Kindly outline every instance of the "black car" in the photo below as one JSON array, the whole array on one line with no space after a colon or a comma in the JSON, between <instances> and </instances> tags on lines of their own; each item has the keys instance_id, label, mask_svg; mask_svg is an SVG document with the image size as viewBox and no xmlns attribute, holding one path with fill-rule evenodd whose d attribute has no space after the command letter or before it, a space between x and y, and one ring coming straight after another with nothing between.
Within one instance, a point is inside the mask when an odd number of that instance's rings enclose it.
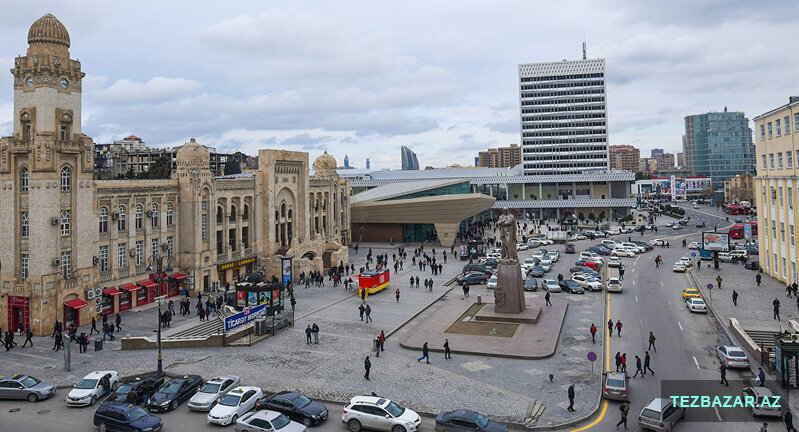
<instances>
[{"instance_id":1,"label":"black car","mask_svg":"<svg viewBox=\"0 0 799 432\"><path fill-rule=\"evenodd\" d=\"M313 401L300 393L292 392L287 392L263 398L257 401L255 407L256 410L266 409L279 412L287 416L293 421L300 423L307 427L319 424L325 421L328 416L328 410L326 406L321 403Z\"/></svg>"},{"instance_id":2,"label":"black car","mask_svg":"<svg viewBox=\"0 0 799 432\"><path fill-rule=\"evenodd\" d=\"M569 293L584 294L584 290L576 281L570 280L562 280L557 282L563 291L568 291Z\"/></svg>"},{"instance_id":3,"label":"black car","mask_svg":"<svg viewBox=\"0 0 799 432\"><path fill-rule=\"evenodd\" d=\"M646 251L652 250L653 246L645 242L637 241L633 240L635 241L632 241L633 244L644 247Z\"/></svg>"},{"instance_id":4,"label":"black car","mask_svg":"<svg viewBox=\"0 0 799 432\"><path fill-rule=\"evenodd\" d=\"M748 251L749 255L758 255L759 253L758 247L750 245L751 246L746 246L741 249Z\"/></svg>"},{"instance_id":5,"label":"black car","mask_svg":"<svg viewBox=\"0 0 799 432\"><path fill-rule=\"evenodd\" d=\"M135 403L140 404L144 403L145 396L149 399L164 382L164 377L147 377L119 385L116 391L109 396L104 403L113 402L117 402L128 403L128 392L135 390L137 395Z\"/></svg>"},{"instance_id":6,"label":"black car","mask_svg":"<svg viewBox=\"0 0 799 432\"><path fill-rule=\"evenodd\" d=\"M203 385L203 379L198 375L184 375L184 376L172 379L163 384L149 399L147 403L147 408L151 411L159 412L176 409L178 405L191 398L196 391Z\"/></svg>"},{"instance_id":7,"label":"black car","mask_svg":"<svg viewBox=\"0 0 799 432\"><path fill-rule=\"evenodd\" d=\"M585 232L581 234L583 235L589 239L594 240L596 237L594 233L592 232Z\"/></svg>"},{"instance_id":8,"label":"black car","mask_svg":"<svg viewBox=\"0 0 799 432\"><path fill-rule=\"evenodd\" d=\"M745 267L746 269L757 270L759 269L759 262L758 260L750 259L745 262Z\"/></svg>"},{"instance_id":9,"label":"black car","mask_svg":"<svg viewBox=\"0 0 799 432\"><path fill-rule=\"evenodd\" d=\"M587 251L594 252L600 255L608 255L612 252L603 246L594 246L588 248Z\"/></svg>"},{"instance_id":10,"label":"black car","mask_svg":"<svg viewBox=\"0 0 799 432\"><path fill-rule=\"evenodd\" d=\"M465 283L471 285L486 284L489 278L489 275L478 271L473 271L467 273L461 274L457 276L457 283L461 285Z\"/></svg>"},{"instance_id":11,"label":"black car","mask_svg":"<svg viewBox=\"0 0 799 432\"><path fill-rule=\"evenodd\" d=\"M157 432L161 430L163 426L162 420L158 417L150 414L142 408L137 405L119 402L105 402L95 413L93 419L93 423L101 431L148 431Z\"/></svg>"},{"instance_id":12,"label":"black car","mask_svg":"<svg viewBox=\"0 0 799 432\"><path fill-rule=\"evenodd\" d=\"M482 272L490 277L494 273L488 267L482 264L468 264L462 268L462 273L473 272Z\"/></svg>"},{"instance_id":13,"label":"black car","mask_svg":"<svg viewBox=\"0 0 799 432\"><path fill-rule=\"evenodd\" d=\"M544 273L545 273L543 267L536 265L528 272L528 275L532 277L543 277Z\"/></svg>"},{"instance_id":14,"label":"black car","mask_svg":"<svg viewBox=\"0 0 799 432\"><path fill-rule=\"evenodd\" d=\"M507 432L507 427L503 424L489 420L477 412L468 410L456 410L454 411L443 411L438 414L435 421L435 430L439 432L442 431L467 431L472 432L476 431L493 432Z\"/></svg>"},{"instance_id":15,"label":"black car","mask_svg":"<svg viewBox=\"0 0 799 432\"><path fill-rule=\"evenodd\" d=\"M494 258L488 258L484 260L483 260L481 264L485 266L487 269L491 269L491 270L495 269L498 265L498 260Z\"/></svg>"},{"instance_id":16,"label":"black car","mask_svg":"<svg viewBox=\"0 0 799 432\"><path fill-rule=\"evenodd\" d=\"M575 245L570 243L565 245L564 253L572 254L576 253L575 246Z\"/></svg>"},{"instance_id":17,"label":"black car","mask_svg":"<svg viewBox=\"0 0 799 432\"><path fill-rule=\"evenodd\" d=\"M525 279L524 285L523 289L525 290L523 291L537 291L538 287L538 283L536 279Z\"/></svg>"},{"instance_id":18,"label":"black car","mask_svg":"<svg viewBox=\"0 0 799 432\"><path fill-rule=\"evenodd\" d=\"M704 221L697 221L695 225L696 228L702 228L706 227L706 222Z\"/></svg>"}]
</instances>

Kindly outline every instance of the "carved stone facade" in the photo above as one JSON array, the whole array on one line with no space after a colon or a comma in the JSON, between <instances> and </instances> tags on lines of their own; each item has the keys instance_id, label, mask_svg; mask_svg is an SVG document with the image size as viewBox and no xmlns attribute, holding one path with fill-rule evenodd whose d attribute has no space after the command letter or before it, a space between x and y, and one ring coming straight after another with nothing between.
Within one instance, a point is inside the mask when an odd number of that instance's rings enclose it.
<instances>
[{"instance_id":1,"label":"carved stone facade","mask_svg":"<svg viewBox=\"0 0 799 432\"><path fill-rule=\"evenodd\" d=\"M256 270L265 270L267 277L283 275L276 255L296 254L294 272L323 269L330 264L347 263L349 182L328 171L309 176L308 153L260 149L258 171L226 177L215 177L209 169L209 150L193 139L177 149L176 167L170 180L93 180L94 156L92 139L81 133L81 64L69 58L69 36L62 24L48 13L30 27L28 54L14 60L14 134L0 140L0 245L0 319L9 318L4 328L30 327L36 334L48 334L55 320L88 324L92 317L150 304L160 291L154 281L157 258L172 269L159 293L166 295L223 289L225 284ZM330 155L322 155L320 167L329 163Z\"/></svg>"}]
</instances>

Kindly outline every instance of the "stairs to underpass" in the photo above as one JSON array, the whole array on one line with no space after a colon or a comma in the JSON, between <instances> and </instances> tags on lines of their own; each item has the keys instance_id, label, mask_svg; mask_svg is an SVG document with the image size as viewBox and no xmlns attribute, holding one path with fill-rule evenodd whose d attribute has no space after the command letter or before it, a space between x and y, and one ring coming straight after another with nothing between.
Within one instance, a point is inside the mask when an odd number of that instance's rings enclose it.
<instances>
[{"instance_id":1,"label":"stairs to underpass","mask_svg":"<svg viewBox=\"0 0 799 432\"><path fill-rule=\"evenodd\" d=\"M762 352L768 352L768 368L774 372L772 366L775 362L775 347L774 338L779 332L775 330L759 329L754 329L750 330L745 330L748 336L752 338L761 348ZM789 383L795 383L795 372L794 368L788 368L789 374Z\"/></svg>"},{"instance_id":2,"label":"stairs to underpass","mask_svg":"<svg viewBox=\"0 0 799 432\"><path fill-rule=\"evenodd\" d=\"M211 335L224 333L224 319L232 313L229 306L224 306L222 310L215 316L210 317L208 320L200 322L193 326L179 331L163 338L164 339L180 339L203 338Z\"/></svg>"}]
</instances>

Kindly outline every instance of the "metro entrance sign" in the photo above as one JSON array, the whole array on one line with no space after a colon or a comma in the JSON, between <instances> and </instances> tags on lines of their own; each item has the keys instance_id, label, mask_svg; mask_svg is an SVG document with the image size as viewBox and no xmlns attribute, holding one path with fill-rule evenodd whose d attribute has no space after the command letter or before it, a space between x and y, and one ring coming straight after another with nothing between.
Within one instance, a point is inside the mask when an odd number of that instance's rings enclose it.
<instances>
[{"instance_id":1,"label":"metro entrance sign","mask_svg":"<svg viewBox=\"0 0 799 432\"><path fill-rule=\"evenodd\" d=\"M255 319L267 316L267 303L250 308L246 308L241 312L225 318L225 332L229 331L239 326L246 324Z\"/></svg>"}]
</instances>

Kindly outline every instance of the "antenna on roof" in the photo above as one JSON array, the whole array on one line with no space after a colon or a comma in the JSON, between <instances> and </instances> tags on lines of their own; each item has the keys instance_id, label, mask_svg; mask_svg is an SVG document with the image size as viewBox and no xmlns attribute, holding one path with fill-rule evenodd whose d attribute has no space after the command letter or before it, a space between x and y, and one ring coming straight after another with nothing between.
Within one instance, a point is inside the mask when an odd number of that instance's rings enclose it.
<instances>
[{"instance_id":1,"label":"antenna on roof","mask_svg":"<svg viewBox=\"0 0 799 432\"><path fill-rule=\"evenodd\" d=\"M583 60L586 60L587 58L587 48L585 40L584 40L582 44L582 56Z\"/></svg>"}]
</instances>

